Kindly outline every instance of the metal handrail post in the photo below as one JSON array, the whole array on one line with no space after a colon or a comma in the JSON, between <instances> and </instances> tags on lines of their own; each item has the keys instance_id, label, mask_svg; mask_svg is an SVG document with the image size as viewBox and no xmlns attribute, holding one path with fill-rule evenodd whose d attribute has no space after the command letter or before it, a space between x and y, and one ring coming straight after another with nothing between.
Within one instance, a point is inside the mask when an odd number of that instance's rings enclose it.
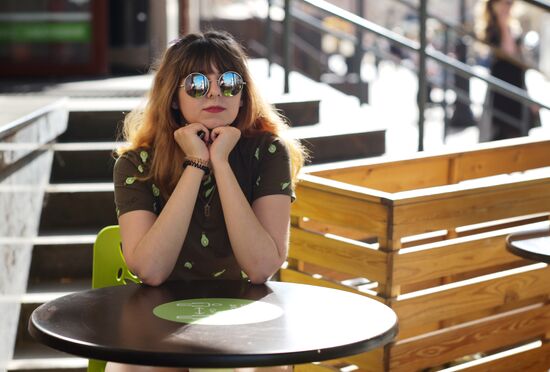
<instances>
[{"instance_id":1,"label":"metal handrail post","mask_svg":"<svg viewBox=\"0 0 550 372\"><path fill-rule=\"evenodd\" d=\"M529 117L529 112L530 108L527 105L523 104L521 105L522 109L521 113L520 132L521 136L527 136L529 131L529 127L531 123L528 123Z\"/></svg>"},{"instance_id":2,"label":"metal handrail post","mask_svg":"<svg viewBox=\"0 0 550 372\"><path fill-rule=\"evenodd\" d=\"M289 93L289 77L291 65L292 56L291 55L292 53L290 43L290 38L292 30L291 0L285 0L284 3L285 15L284 20L283 43L283 57L284 79L284 93Z\"/></svg>"},{"instance_id":3,"label":"metal handrail post","mask_svg":"<svg viewBox=\"0 0 550 372\"><path fill-rule=\"evenodd\" d=\"M449 126L450 122L448 113L447 92L448 87L449 83L449 74L447 69L443 67L443 88L442 86L443 92L442 107L444 114L443 142L445 143L446 138L448 134ZM449 27L445 26L444 38L443 53L448 56L449 50Z\"/></svg>"},{"instance_id":4,"label":"metal handrail post","mask_svg":"<svg viewBox=\"0 0 550 372\"><path fill-rule=\"evenodd\" d=\"M419 13L420 25L419 37L420 41L418 75L418 93L417 97L418 109L418 151L423 151L424 127L424 115L427 92L427 83L426 74L427 70L426 66L427 54L426 56L427 40L426 30L427 8L427 0L420 0Z\"/></svg>"},{"instance_id":5,"label":"metal handrail post","mask_svg":"<svg viewBox=\"0 0 550 372\"><path fill-rule=\"evenodd\" d=\"M266 29L266 35L267 59L268 65L268 77L271 77L271 70L273 59L273 38L272 21L271 14L272 0L267 0L267 4L268 8L267 12Z\"/></svg>"},{"instance_id":6,"label":"metal handrail post","mask_svg":"<svg viewBox=\"0 0 550 372\"><path fill-rule=\"evenodd\" d=\"M364 53L363 42L363 37L364 31L361 27L356 27L356 47L355 52L353 58L353 67L356 69L353 72L357 74L357 86L360 103L367 103L367 94L365 94L364 83L361 77L362 61ZM356 0L356 9L357 13L360 17L364 17L364 0Z\"/></svg>"}]
</instances>

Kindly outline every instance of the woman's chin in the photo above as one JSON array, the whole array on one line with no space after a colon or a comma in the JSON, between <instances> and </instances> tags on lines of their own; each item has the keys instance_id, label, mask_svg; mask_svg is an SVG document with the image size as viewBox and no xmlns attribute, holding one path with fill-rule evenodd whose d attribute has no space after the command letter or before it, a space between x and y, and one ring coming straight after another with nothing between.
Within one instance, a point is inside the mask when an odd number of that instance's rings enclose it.
<instances>
[{"instance_id":1,"label":"woman's chin","mask_svg":"<svg viewBox=\"0 0 550 372\"><path fill-rule=\"evenodd\" d=\"M205 120L203 124L209 129L211 130L216 128L226 126L231 124L229 123L224 121L218 120Z\"/></svg>"}]
</instances>

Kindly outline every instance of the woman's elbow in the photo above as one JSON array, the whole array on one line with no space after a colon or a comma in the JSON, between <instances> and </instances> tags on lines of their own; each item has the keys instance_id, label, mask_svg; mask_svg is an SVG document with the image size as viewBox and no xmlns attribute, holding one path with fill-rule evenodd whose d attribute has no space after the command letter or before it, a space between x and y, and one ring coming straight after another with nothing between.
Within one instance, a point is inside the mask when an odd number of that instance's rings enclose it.
<instances>
[{"instance_id":1,"label":"woman's elbow","mask_svg":"<svg viewBox=\"0 0 550 372\"><path fill-rule=\"evenodd\" d=\"M159 275L158 273L146 273L143 272L137 275L140 279L142 283L151 286L158 286L162 284L166 281L167 277L163 275Z\"/></svg>"},{"instance_id":2,"label":"woman's elbow","mask_svg":"<svg viewBox=\"0 0 550 372\"><path fill-rule=\"evenodd\" d=\"M139 278L142 283L151 286L158 286L162 284L168 278L160 273L159 274L159 270L153 270L149 267L143 267L140 265L132 265L128 264L129 270L133 273Z\"/></svg>"},{"instance_id":3,"label":"woman's elbow","mask_svg":"<svg viewBox=\"0 0 550 372\"><path fill-rule=\"evenodd\" d=\"M264 284L271 276L272 275L267 276L258 274L253 274L255 275L250 275L248 279L249 279L252 284Z\"/></svg>"},{"instance_id":4,"label":"woman's elbow","mask_svg":"<svg viewBox=\"0 0 550 372\"><path fill-rule=\"evenodd\" d=\"M264 270L255 270L247 273L249 279L251 283L256 284L263 284L279 271L284 262L285 261L277 262L272 264L274 265L268 268L264 268Z\"/></svg>"}]
</instances>

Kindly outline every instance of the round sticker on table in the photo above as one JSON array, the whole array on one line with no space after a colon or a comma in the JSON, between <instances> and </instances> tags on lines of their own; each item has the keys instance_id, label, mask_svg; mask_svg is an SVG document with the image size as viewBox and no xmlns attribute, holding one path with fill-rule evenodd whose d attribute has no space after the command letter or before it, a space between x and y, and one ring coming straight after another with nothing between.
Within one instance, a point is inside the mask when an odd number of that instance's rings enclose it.
<instances>
[{"instance_id":1,"label":"round sticker on table","mask_svg":"<svg viewBox=\"0 0 550 372\"><path fill-rule=\"evenodd\" d=\"M283 314L283 310L279 307L275 305L260 301L228 298L197 298L177 301L166 303L158 306L153 309L153 313L158 317L166 320L183 323L188 323L204 325L236 325L263 322L271 320L279 317Z\"/></svg>"}]
</instances>

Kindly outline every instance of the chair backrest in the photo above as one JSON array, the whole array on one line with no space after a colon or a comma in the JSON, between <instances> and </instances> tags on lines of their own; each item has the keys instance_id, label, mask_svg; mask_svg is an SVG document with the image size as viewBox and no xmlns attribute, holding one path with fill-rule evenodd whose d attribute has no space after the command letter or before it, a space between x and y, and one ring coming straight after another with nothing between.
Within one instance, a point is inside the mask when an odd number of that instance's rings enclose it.
<instances>
[{"instance_id":1,"label":"chair backrest","mask_svg":"<svg viewBox=\"0 0 550 372\"><path fill-rule=\"evenodd\" d=\"M128 269L122 253L121 244L120 230L118 225L104 227L98 234L93 249L92 288L100 288L109 286L124 285L128 281L140 283L140 280L133 274Z\"/></svg>"},{"instance_id":2,"label":"chair backrest","mask_svg":"<svg viewBox=\"0 0 550 372\"><path fill-rule=\"evenodd\" d=\"M93 249L92 287L92 289L120 285L125 285L128 281L140 283L139 278L130 272L126 264L122 253L121 244L120 230L118 225L104 227L98 234ZM106 365L106 361L94 360L89 360L88 368L88 372L103 372Z\"/></svg>"}]
</instances>

